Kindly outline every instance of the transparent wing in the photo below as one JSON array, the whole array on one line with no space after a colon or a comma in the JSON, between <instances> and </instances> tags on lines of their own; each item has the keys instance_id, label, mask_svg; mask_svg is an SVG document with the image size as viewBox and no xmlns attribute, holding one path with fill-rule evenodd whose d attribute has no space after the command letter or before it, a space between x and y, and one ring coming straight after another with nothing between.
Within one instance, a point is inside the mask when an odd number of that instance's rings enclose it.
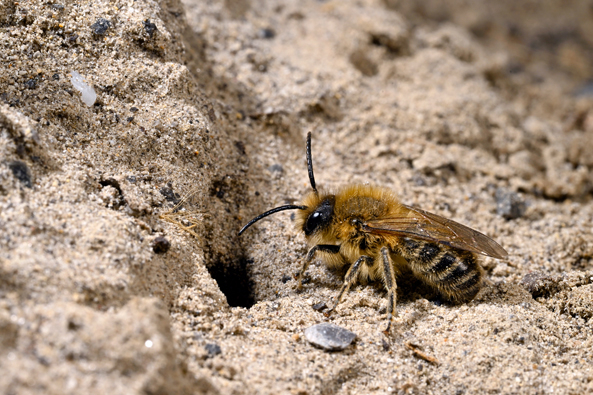
<instances>
[{"instance_id":1,"label":"transparent wing","mask_svg":"<svg viewBox=\"0 0 593 395\"><path fill-rule=\"evenodd\" d=\"M483 234L466 226L438 215L404 205L398 217L387 217L365 222L362 227L363 231L374 234L388 234L436 242L445 245L500 259L505 257L509 254L495 241Z\"/></svg>"}]
</instances>

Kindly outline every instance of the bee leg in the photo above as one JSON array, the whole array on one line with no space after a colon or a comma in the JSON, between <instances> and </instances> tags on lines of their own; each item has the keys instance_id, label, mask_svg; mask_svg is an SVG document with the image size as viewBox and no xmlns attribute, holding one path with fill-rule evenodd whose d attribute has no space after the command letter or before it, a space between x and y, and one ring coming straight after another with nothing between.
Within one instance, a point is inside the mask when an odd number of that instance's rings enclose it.
<instances>
[{"instance_id":1,"label":"bee leg","mask_svg":"<svg viewBox=\"0 0 593 395\"><path fill-rule=\"evenodd\" d=\"M388 306L387 310L388 318L388 325L384 333L387 335L389 335L392 322L394 316L396 316L396 303L397 293L396 295L397 284L395 278L395 274L393 269L393 265L390 257L388 248L384 246L381 250L381 255L383 266L383 270L385 286L388 291L387 299L388 297Z\"/></svg>"},{"instance_id":2,"label":"bee leg","mask_svg":"<svg viewBox=\"0 0 593 395\"><path fill-rule=\"evenodd\" d=\"M298 283L297 289L302 289L302 277L307 269L310 263L314 258L317 251L329 253L334 254L339 254L340 246L338 245L316 245L311 248L307 254L305 261L301 269L296 278Z\"/></svg>"},{"instance_id":3,"label":"bee leg","mask_svg":"<svg viewBox=\"0 0 593 395\"><path fill-rule=\"evenodd\" d=\"M336 297L334 305L325 313L324 313L327 318L330 314L337 306L340 303L343 296L349 289L354 282L355 282L357 278L363 263L366 262L372 265L373 259L369 256L364 255L359 257L357 261L351 266L347 272L345 277L344 282L337 297Z\"/></svg>"}]
</instances>

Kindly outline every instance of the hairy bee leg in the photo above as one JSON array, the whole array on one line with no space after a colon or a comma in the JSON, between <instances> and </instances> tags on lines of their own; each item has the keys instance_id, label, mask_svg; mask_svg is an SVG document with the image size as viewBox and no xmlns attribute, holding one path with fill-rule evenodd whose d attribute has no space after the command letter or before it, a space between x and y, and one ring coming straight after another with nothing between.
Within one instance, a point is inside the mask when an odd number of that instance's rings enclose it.
<instances>
[{"instance_id":1,"label":"hairy bee leg","mask_svg":"<svg viewBox=\"0 0 593 395\"><path fill-rule=\"evenodd\" d=\"M385 286L388 291L387 299L388 297L388 306L387 310L388 318L388 325L384 333L389 334L393 318L396 314L396 300L397 296L396 292L397 288L397 284L395 278L395 274L393 270L393 265L391 259L389 255L389 251L387 247L383 247L381 250L381 254L383 266L383 270Z\"/></svg>"},{"instance_id":2,"label":"hairy bee leg","mask_svg":"<svg viewBox=\"0 0 593 395\"><path fill-rule=\"evenodd\" d=\"M351 266L346 274L343 284L334 304L325 314L327 317L334 310L341 301L344 294L348 291L351 286L356 280L363 263L366 262L372 265L373 259L369 256L363 255Z\"/></svg>"},{"instance_id":3,"label":"hairy bee leg","mask_svg":"<svg viewBox=\"0 0 593 395\"><path fill-rule=\"evenodd\" d=\"M302 289L302 277L307 269L310 263L314 258L317 251L325 252L333 254L339 254L340 246L336 245L316 245L311 248L307 254L305 261L301 269L296 278L298 283L297 289Z\"/></svg>"}]
</instances>

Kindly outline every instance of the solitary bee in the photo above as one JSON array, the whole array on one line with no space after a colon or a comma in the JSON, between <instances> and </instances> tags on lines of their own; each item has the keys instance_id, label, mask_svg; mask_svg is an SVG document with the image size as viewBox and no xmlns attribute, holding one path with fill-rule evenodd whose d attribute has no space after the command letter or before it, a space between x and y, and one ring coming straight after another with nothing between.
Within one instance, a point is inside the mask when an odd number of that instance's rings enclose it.
<instances>
[{"instance_id":1,"label":"solitary bee","mask_svg":"<svg viewBox=\"0 0 593 395\"><path fill-rule=\"evenodd\" d=\"M501 259L507 256L507 252L496 242L483 234L461 224L434 214L402 204L397 199L392 191L386 188L363 185L351 185L341 188L335 194L316 189L311 152L311 132L307 137L306 153L309 179L313 191L306 196L301 205L286 205L272 209L254 218L240 230L239 235L256 222L272 214L286 210L299 210L297 225L305 234L310 248L297 278L298 288L302 288L302 277L312 260L319 252L327 266L337 268L350 265L339 293L328 313L334 310L350 287L358 281L380 280L387 290L388 306L388 325L385 332L389 333L396 306L396 278L407 270L433 288L446 300L456 303L471 301L481 288L483 272L476 253Z\"/></svg>"}]
</instances>

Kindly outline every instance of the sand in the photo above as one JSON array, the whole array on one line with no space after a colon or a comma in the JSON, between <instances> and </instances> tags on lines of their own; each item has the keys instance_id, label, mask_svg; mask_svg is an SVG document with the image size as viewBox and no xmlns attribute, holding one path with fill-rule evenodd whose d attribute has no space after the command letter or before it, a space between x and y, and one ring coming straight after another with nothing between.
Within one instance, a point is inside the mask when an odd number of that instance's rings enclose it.
<instances>
[{"instance_id":1,"label":"sand","mask_svg":"<svg viewBox=\"0 0 593 395\"><path fill-rule=\"evenodd\" d=\"M426 1L193 1L35 2L0 1L0 285L0 392L7 394L125 393L130 394L576 394L593 393L593 171L593 60L593 18L584 1L470 3ZM288 211L259 222L240 237L237 231L250 219L271 207L296 203L310 190L305 159L305 135L311 130L317 185L328 190L350 183L369 183L392 188L403 202L460 222L491 236L510 253L507 259L482 258L487 282L474 300L461 306L443 303L426 287L409 277L398 282L397 314L390 336L385 335L386 294L381 284L362 284L353 288L329 318L316 305L332 303L344 274L329 270L317 259L308 269L303 290L298 293L293 275L300 269L308 245ZM357 334L356 341L344 350L328 352L310 345L303 335L306 328L327 321ZM98 96L89 107L69 80L73 71L81 74Z\"/></svg>"}]
</instances>

